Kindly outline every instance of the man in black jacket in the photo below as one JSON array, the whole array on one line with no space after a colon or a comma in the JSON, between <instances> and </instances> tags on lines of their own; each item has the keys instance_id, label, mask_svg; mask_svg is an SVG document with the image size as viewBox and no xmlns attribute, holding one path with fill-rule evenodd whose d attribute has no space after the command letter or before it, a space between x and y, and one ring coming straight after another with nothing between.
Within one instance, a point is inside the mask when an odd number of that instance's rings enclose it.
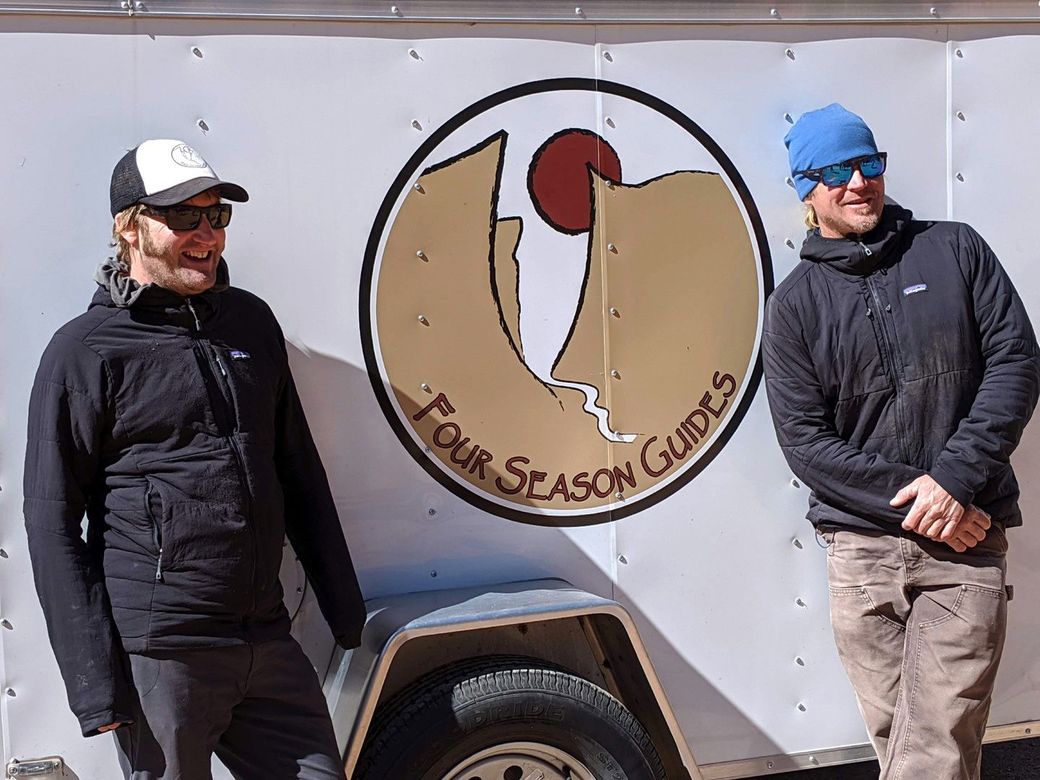
<instances>
[{"instance_id":1,"label":"man in black jacket","mask_svg":"<svg viewBox=\"0 0 1040 780\"><path fill-rule=\"evenodd\" d=\"M763 344L767 391L778 439L791 469L812 489L808 517L827 542L832 625L839 654L853 686L885 778L978 779L983 736L1006 627L1005 528L1022 524L1018 485L1009 460L1037 401L1040 373L1037 344L1027 314L1009 278L984 240L966 224L922 221L884 198L885 159L864 120L836 104L803 115L786 137L795 189L808 207L811 228L801 250L802 261L775 291L767 305Z\"/></svg>"},{"instance_id":2,"label":"man in black jacket","mask_svg":"<svg viewBox=\"0 0 1040 780\"><path fill-rule=\"evenodd\" d=\"M366 612L326 477L289 370L284 338L268 305L250 293L231 287L222 254L232 206L220 199L246 201L242 187L219 179L197 152L178 140L149 140L122 157L112 175L111 200L117 256L100 267L90 309L57 331L42 358L30 400L25 480L25 519L36 584L72 708L86 737L114 729L124 775L134 778L207 778L214 751L238 778L342 778L342 762L317 678L290 631L278 576L286 533L313 585L317 601L339 645L357 647Z\"/></svg>"}]
</instances>

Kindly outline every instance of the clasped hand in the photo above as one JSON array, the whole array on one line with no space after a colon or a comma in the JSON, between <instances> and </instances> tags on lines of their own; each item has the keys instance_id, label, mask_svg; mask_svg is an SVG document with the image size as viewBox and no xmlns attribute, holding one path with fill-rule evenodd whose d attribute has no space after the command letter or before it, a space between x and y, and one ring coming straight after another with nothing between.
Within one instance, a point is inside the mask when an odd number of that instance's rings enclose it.
<instances>
[{"instance_id":1,"label":"clasped hand","mask_svg":"<svg viewBox=\"0 0 1040 780\"><path fill-rule=\"evenodd\" d=\"M914 503L902 525L903 529L945 543L957 552L962 552L975 546L984 539L991 524L991 518L986 512L972 505L965 507L961 504L930 476L924 474L900 490L889 502L892 507L901 507L913 498Z\"/></svg>"}]
</instances>

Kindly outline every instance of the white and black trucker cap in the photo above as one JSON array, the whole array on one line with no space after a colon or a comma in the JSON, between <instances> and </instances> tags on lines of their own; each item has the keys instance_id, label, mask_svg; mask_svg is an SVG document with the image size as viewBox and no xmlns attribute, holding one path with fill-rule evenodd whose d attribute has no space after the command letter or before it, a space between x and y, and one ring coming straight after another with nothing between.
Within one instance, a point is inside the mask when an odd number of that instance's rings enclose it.
<instances>
[{"instance_id":1,"label":"white and black trucker cap","mask_svg":"<svg viewBox=\"0 0 1040 780\"><path fill-rule=\"evenodd\" d=\"M249 199L246 190L237 184L221 181L213 170L198 152L182 141L173 139L154 139L145 141L122 157L113 170L110 191L112 216L137 203L155 206L175 205L211 188L218 187L222 198L243 203Z\"/></svg>"}]
</instances>

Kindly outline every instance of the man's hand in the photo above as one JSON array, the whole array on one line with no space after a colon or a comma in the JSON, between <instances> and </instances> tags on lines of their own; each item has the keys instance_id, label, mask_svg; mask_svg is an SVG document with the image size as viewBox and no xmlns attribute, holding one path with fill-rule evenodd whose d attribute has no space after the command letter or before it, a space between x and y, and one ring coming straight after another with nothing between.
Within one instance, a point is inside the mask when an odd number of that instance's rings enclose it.
<instances>
[{"instance_id":1,"label":"man's hand","mask_svg":"<svg viewBox=\"0 0 1040 780\"><path fill-rule=\"evenodd\" d=\"M114 730L124 724L121 722L114 723L99 727L98 730L99 733L103 733Z\"/></svg>"},{"instance_id":2,"label":"man's hand","mask_svg":"<svg viewBox=\"0 0 1040 780\"><path fill-rule=\"evenodd\" d=\"M940 535L940 539L957 552L963 552L967 549L974 547L985 538L987 531L991 525L991 519L989 514L973 505L969 506L957 523L948 523Z\"/></svg>"},{"instance_id":3,"label":"man's hand","mask_svg":"<svg viewBox=\"0 0 1040 780\"><path fill-rule=\"evenodd\" d=\"M928 475L923 475L900 490L890 501L890 505L894 507L902 506L914 498L914 503L902 525L903 530L914 532L932 539L944 541L941 537L944 530L952 523L956 526L966 509L932 478Z\"/></svg>"}]
</instances>

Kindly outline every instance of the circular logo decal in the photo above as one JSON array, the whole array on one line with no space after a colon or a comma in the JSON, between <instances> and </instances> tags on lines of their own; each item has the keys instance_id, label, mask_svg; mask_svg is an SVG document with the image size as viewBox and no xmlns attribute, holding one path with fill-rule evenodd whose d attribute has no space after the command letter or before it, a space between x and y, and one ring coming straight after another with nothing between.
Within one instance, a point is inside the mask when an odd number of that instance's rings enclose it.
<instances>
[{"instance_id":1,"label":"circular logo decal","mask_svg":"<svg viewBox=\"0 0 1040 780\"><path fill-rule=\"evenodd\" d=\"M763 303L774 282L760 217L739 174L718 145L691 119L658 98L624 85L588 79L557 79L520 85L487 97L456 115L430 137L409 160L384 200L366 247L359 317L368 372L381 407L401 442L426 471L454 493L483 510L521 522L559 526L592 524L622 518L663 500L699 474L726 443L750 404L759 380L758 345Z\"/></svg>"},{"instance_id":2,"label":"circular logo decal","mask_svg":"<svg viewBox=\"0 0 1040 780\"><path fill-rule=\"evenodd\" d=\"M186 144L179 144L171 149L171 156L174 162L182 167L197 168L204 168L208 167L207 163L196 150Z\"/></svg>"}]
</instances>

